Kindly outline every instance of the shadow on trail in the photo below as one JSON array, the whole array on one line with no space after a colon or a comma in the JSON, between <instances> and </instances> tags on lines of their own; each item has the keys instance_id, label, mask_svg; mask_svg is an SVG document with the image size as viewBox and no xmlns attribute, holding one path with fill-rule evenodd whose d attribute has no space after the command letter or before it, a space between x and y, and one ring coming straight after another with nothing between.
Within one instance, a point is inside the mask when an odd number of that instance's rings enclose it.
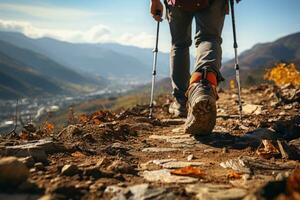
<instances>
[{"instance_id":1,"label":"shadow on trail","mask_svg":"<svg viewBox=\"0 0 300 200\"><path fill-rule=\"evenodd\" d=\"M217 148L223 148L225 147L231 149L239 149L252 148L256 148L260 145L260 141L258 140L257 140L246 138L242 136L235 136L230 134L226 132L214 132L207 136L195 136L195 138L198 142Z\"/></svg>"},{"instance_id":2,"label":"shadow on trail","mask_svg":"<svg viewBox=\"0 0 300 200\"><path fill-rule=\"evenodd\" d=\"M292 140L300 138L300 116L295 116L290 119L286 120L279 120L264 124L264 127L255 129L255 130L247 132L246 134L239 136L234 136L227 132L214 132L206 136L195 136L195 139L199 142L203 144L209 145L216 148L225 148L223 147L234 149L242 149L249 148L256 149L261 144L263 139L270 140L282 140L288 142Z\"/></svg>"}]
</instances>

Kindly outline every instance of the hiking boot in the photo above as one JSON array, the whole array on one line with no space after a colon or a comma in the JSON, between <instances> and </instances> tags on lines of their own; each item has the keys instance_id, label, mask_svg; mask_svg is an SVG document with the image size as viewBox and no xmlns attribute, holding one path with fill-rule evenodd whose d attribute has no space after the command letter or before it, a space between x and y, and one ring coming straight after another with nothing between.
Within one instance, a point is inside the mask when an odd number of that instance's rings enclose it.
<instances>
[{"instance_id":1,"label":"hiking boot","mask_svg":"<svg viewBox=\"0 0 300 200\"><path fill-rule=\"evenodd\" d=\"M186 101L187 100L180 100L174 99L174 101L170 104L169 109L169 113L173 115L173 117L185 117L187 116Z\"/></svg>"},{"instance_id":2,"label":"hiking boot","mask_svg":"<svg viewBox=\"0 0 300 200\"><path fill-rule=\"evenodd\" d=\"M196 135L206 135L211 133L215 125L216 121L216 106L217 94L215 88L205 79L198 82L191 84L187 94L188 96L188 116L186 120L185 127L185 132L189 134Z\"/></svg>"}]
</instances>

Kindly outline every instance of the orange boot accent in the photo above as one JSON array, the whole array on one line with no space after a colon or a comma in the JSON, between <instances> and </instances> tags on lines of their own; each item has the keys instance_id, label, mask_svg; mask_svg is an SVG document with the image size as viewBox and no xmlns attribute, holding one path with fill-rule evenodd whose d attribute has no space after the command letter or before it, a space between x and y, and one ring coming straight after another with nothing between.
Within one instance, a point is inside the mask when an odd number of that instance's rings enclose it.
<instances>
[{"instance_id":1,"label":"orange boot accent","mask_svg":"<svg viewBox=\"0 0 300 200\"><path fill-rule=\"evenodd\" d=\"M190 81L189 85L190 83L190 85L194 83L200 82L200 81L202 78L202 73L198 72L194 72L191 76Z\"/></svg>"},{"instance_id":2,"label":"orange boot accent","mask_svg":"<svg viewBox=\"0 0 300 200\"><path fill-rule=\"evenodd\" d=\"M208 72L207 75L207 79L211 84L212 85L216 87L217 87L217 83L218 85L217 80L216 74L212 72Z\"/></svg>"},{"instance_id":3,"label":"orange boot accent","mask_svg":"<svg viewBox=\"0 0 300 200\"><path fill-rule=\"evenodd\" d=\"M206 79L210 82L210 84L216 87L217 87L217 78L215 74L216 73L210 72L208 72L207 75ZM190 85L194 83L200 82L200 81L202 78L202 73L198 72L194 72L191 76L190 81Z\"/></svg>"}]
</instances>

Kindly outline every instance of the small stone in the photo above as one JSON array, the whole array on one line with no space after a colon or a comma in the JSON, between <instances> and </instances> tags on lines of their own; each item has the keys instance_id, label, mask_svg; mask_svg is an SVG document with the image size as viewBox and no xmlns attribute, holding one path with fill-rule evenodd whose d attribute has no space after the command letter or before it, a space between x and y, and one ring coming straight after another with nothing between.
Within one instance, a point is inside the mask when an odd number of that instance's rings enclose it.
<instances>
[{"instance_id":1,"label":"small stone","mask_svg":"<svg viewBox=\"0 0 300 200\"><path fill-rule=\"evenodd\" d=\"M273 100L270 104L271 107L277 108L277 107L279 103L274 101Z\"/></svg>"},{"instance_id":2,"label":"small stone","mask_svg":"<svg viewBox=\"0 0 300 200\"><path fill-rule=\"evenodd\" d=\"M262 110L262 106L261 105L247 104L243 106L243 113L247 115L249 115L253 114L257 115L261 114Z\"/></svg>"},{"instance_id":3,"label":"small stone","mask_svg":"<svg viewBox=\"0 0 300 200\"><path fill-rule=\"evenodd\" d=\"M172 192L171 192L164 188L158 187L160 188L154 188L152 187L148 184L138 184L140 185L136 185L130 186L126 188L122 188L120 192L111 193L114 194L114 195L112 199L115 200L119 200L127 199L136 200L145 199L143 200L150 199L163 199L170 200L177 199L175 194Z\"/></svg>"},{"instance_id":4,"label":"small stone","mask_svg":"<svg viewBox=\"0 0 300 200\"><path fill-rule=\"evenodd\" d=\"M190 154L187 158L187 161L189 161L193 160L194 156L192 153L191 156Z\"/></svg>"},{"instance_id":5,"label":"small stone","mask_svg":"<svg viewBox=\"0 0 300 200\"><path fill-rule=\"evenodd\" d=\"M216 149L206 149L202 152L207 153L217 153L219 151Z\"/></svg>"},{"instance_id":6,"label":"small stone","mask_svg":"<svg viewBox=\"0 0 300 200\"><path fill-rule=\"evenodd\" d=\"M118 186L112 185L113 186L109 186L105 189L104 193L119 193L123 191L125 189L123 188Z\"/></svg>"},{"instance_id":7,"label":"small stone","mask_svg":"<svg viewBox=\"0 0 300 200\"><path fill-rule=\"evenodd\" d=\"M24 126L24 129L29 132L32 133L36 132L36 126L32 123L28 123L28 124Z\"/></svg>"},{"instance_id":8,"label":"small stone","mask_svg":"<svg viewBox=\"0 0 300 200\"><path fill-rule=\"evenodd\" d=\"M89 189L92 191L103 190L104 188L104 184L105 183L97 182L95 183L91 185L90 185Z\"/></svg>"},{"instance_id":9,"label":"small stone","mask_svg":"<svg viewBox=\"0 0 300 200\"><path fill-rule=\"evenodd\" d=\"M36 168L32 168L28 171L31 173L33 173L37 171Z\"/></svg>"},{"instance_id":10,"label":"small stone","mask_svg":"<svg viewBox=\"0 0 300 200\"><path fill-rule=\"evenodd\" d=\"M239 188L233 188L229 185L206 184L205 184L197 184L193 185L188 185L185 189L188 193L192 193L196 194L196 198L200 200L205 199L224 200L226 200L241 199L247 195L247 190Z\"/></svg>"},{"instance_id":11,"label":"small stone","mask_svg":"<svg viewBox=\"0 0 300 200\"><path fill-rule=\"evenodd\" d=\"M285 179L291 175L290 172L282 172L278 173L275 179L277 181L281 181Z\"/></svg>"},{"instance_id":12,"label":"small stone","mask_svg":"<svg viewBox=\"0 0 300 200\"><path fill-rule=\"evenodd\" d=\"M134 167L125 162L120 160L117 160L115 161L109 166L107 168L108 171L112 171L116 173L125 173L130 174L135 173L135 171Z\"/></svg>"},{"instance_id":13,"label":"small stone","mask_svg":"<svg viewBox=\"0 0 300 200\"><path fill-rule=\"evenodd\" d=\"M33 167L35 163L33 158L31 156L27 156L29 157L18 158L18 160L25 164L28 168L32 168Z\"/></svg>"},{"instance_id":14,"label":"small stone","mask_svg":"<svg viewBox=\"0 0 300 200\"><path fill-rule=\"evenodd\" d=\"M252 170L267 170L271 171L278 170L284 170L291 169L295 168L295 165L290 163L278 163L263 159L250 157L248 156L241 156L241 157L229 160L225 162L220 163L220 165L224 168L229 168L234 170L237 171L250 174Z\"/></svg>"},{"instance_id":15,"label":"small stone","mask_svg":"<svg viewBox=\"0 0 300 200\"><path fill-rule=\"evenodd\" d=\"M165 169L161 169L163 170L148 171L144 171L142 174L143 177L148 181L152 182L171 183L191 183L196 182L199 180L196 178L181 176L172 175L169 170Z\"/></svg>"},{"instance_id":16,"label":"small stone","mask_svg":"<svg viewBox=\"0 0 300 200\"><path fill-rule=\"evenodd\" d=\"M179 151L179 149L177 148L163 148L155 147L151 147L149 148L145 148L141 151L144 152L155 152L157 153L162 152L166 152Z\"/></svg>"},{"instance_id":17,"label":"small stone","mask_svg":"<svg viewBox=\"0 0 300 200\"><path fill-rule=\"evenodd\" d=\"M289 110L293 108L293 105L291 104L287 105L285 105L284 108L285 110Z\"/></svg>"},{"instance_id":18,"label":"small stone","mask_svg":"<svg viewBox=\"0 0 300 200\"><path fill-rule=\"evenodd\" d=\"M246 181L251 179L251 176L249 174L245 174L243 175L242 176L242 180Z\"/></svg>"},{"instance_id":19,"label":"small stone","mask_svg":"<svg viewBox=\"0 0 300 200\"><path fill-rule=\"evenodd\" d=\"M224 147L222 149L222 153L224 154L229 152L228 148Z\"/></svg>"},{"instance_id":20,"label":"small stone","mask_svg":"<svg viewBox=\"0 0 300 200\"><path fill-rule=\"evenodd\" d=\"M29 175L29 171L26 165L18 160L16 157L5 157L0 159L0 185L7 186L16 186L27 180L27 179Z\"/></svg>"},{"instance_id":21,"label":"small stone","mask_svg":"<svg viewBox=\"0 0 300 200\"><path fill-rule=\"evenodd\" d=\"M163 159L161 160L156 160L150 161L151 163L162 166L164 164L170 162L177 161L177 159Z\"/></svg>"},{"instance_id":22,"label":"small stone","mask_svg":"<svg viewBox=\"0 0 300 200\"><path fill-rule=\"evenodd\" d=\"M62 175L71 176L78 174L79 170L77 166L76 165L68 164L69 165L64 165L64 166L61 171L61 173Z\"/></svg>"},{"instance_id":23,"label":"small stone","mask_svg":"<svg viewBox=\"0 0 300 200\"><path fill-rule=\"evenodd\" d=\"M37 163L35 163L34 166L37 170L42 171L46 168L44 167L43 163L39 162Z\"/></svg>"},{"instance_id":24,"label":"small stone","mask_svg":"<svg viewBox=\"0 0 300 200\"><path fill-rule=\"evenodd\" d=\"M193 162L177 161L170 161L172 162L167 162L161 165L164 168L169 169L173 169L182 168L190 166L205 166L205 163L201 162Z\"/></svg>"}]
</instances>

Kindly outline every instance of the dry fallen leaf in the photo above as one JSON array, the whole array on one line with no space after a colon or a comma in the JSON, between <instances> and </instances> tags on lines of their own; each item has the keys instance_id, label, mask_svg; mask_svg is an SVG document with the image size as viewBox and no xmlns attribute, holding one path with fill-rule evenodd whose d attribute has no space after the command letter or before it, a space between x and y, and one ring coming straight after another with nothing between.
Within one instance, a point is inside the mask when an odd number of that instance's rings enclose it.
<instances>
[{"instance_id":1,"label":"dry fallen leaf","mask_svg":"<svg viewBox=\"0 0 300 200\"><path fill-rule=\"evenodd\" d=\"M294 64L278 63L275 67L268 71L267 72L264 76L265 79L274 81L277 86L279 86L287 84L292 84L296 86L299 86L300 84L300 73L297 69L296 65Z\"/></svg>"},{"instance_id":2,"label":"dry fallen leaf","mask_svg":"<svg viewBox=\"0 0 300 200\"><path fill-rule=\"evenodd\" d=\"M25 131L22 131L19 135L20 139L23 140L28 140L29 138L29 133Z\"/></svg>"},{"instance_id":3,"label":"dry fallen leaf","mask_svg":"<svg viewBox=\"0 0 300 200\"><path fill-rule=\"evenodd\" d=\"M80 115L79 119L80 123L87 123L89 120L88 116L85 114L81 114L83 115Z\"/></svg>"},{"instance_id":4,"label":"dry fallen leaf","mask_svg":"<svg viewBox=\"0 0 300 200\"><path fill-rule=\"evenodd\" d=\"M95 118L94 120L93 118L93 123L96 125L100 125L102 123L99 119Z\"/></svg>"},{"instance_id":5,"label":"dry fallen leaf","mask_svg":"<svg viewBox=\"0 0 300 200\"><path fill-rule=\"evenodd\" d=\"M85 155L82 153L78 151L75 152L71 154L73 157L80 158L82 158L86 156L87 155Z\"/></svg>"},{"instance_id":6,"label":"dry fallen leaf","mask_svg":"<svg viewBox=\"0 0 300 200\"><path fill-rule=\"evenodd\" d=\"M228 173L227 177L231 179L239 179L243 176L240 175L242 174L232 171Z\"/></svg>"},{"instance_id":7,"label":"dry fallen leaf","mask_svg":"<svg viewBox=\"0 0 300 200\"><path fill-rule=\"evenodd\" d=\"M189 167L179 168L181 169L172 170L170 173L174 175L187 176L189 176L198 178L202 178L205 174L200 168L193 167L191 166L187 166Z\"/></svg>"},{"instance_id":8,"label":"dry fallen leaf","mask_svg":"<svg viewBox=\"0 0 300 200\"><path fill-rule=\"evenodd\" d=\"M268 140L262 140L262 144L264 145L264 148L261 148L257 149L256 153L260 156L266 159L270 159L270 158L278 156L280 153L280 152L272 143L272 141Z\"/></svg>"},{"instance_id":9,"label":"dry fallen leaf","mask_svg":"<svg viewBox=\"0 0 300 200\"><path fill-rule=\"evenodd\" d=\"M46 121L43 126L43 130L48 134L49 134L53 133L54 129L54 125L51 123Z\"/></svg>"}]
</instances>

